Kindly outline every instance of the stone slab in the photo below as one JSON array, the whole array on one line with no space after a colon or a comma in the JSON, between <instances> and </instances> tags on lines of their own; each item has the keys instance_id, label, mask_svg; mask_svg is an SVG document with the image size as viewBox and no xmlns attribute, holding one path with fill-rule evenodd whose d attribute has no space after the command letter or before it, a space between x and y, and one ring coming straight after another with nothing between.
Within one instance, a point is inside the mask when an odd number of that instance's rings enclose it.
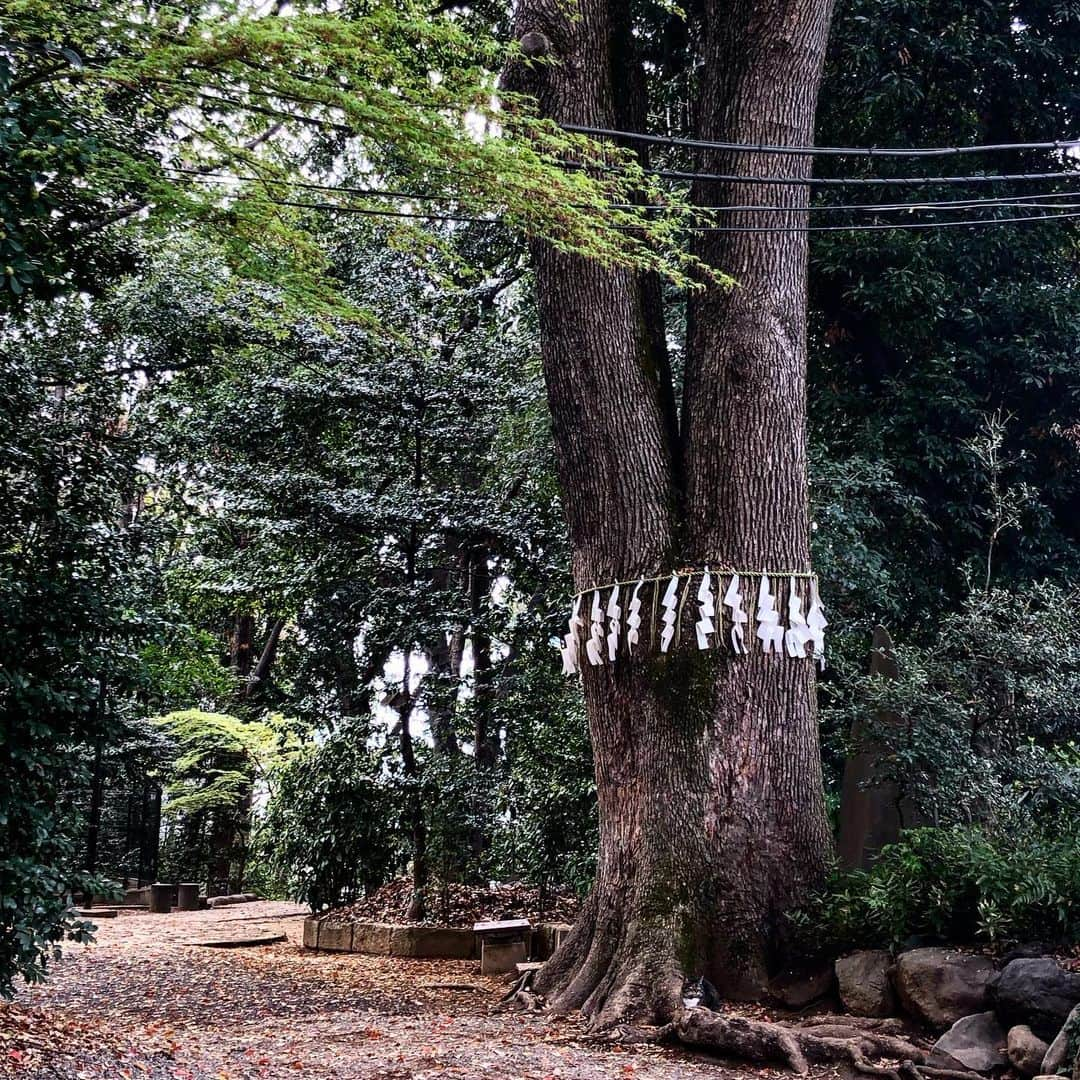
<instances>
[{"instance_id":1,"label":"stone slab","mask_svg":"<svg viewBox=\"0 0 1080 1080\"><path fill-rule=\"evenodd\" d=\"M220 948L226 949L235 948L255 947L287 941L287 935L280 933L272 933L268 933L239 938L229 938L198 940L187 941L183 944L193 947Z\"/></svg>"},{"instance_id":2,"label":"stone slab","mask_svg":"<svg viewBox=\"0 0 1080 1080\"><path fill-rule=\"evenodd\" d=\"M317 948L321 951L342 952L352 952L353 945L354 928L352 924L323 921L319 927Z\"/></svg>"},{"instance_id":3,"label":"stone slab","mask_svg":"<svg viewBox=\"0 0 1080 1080\"><path fill-rule=\"evenodd\" d=\"M371 923L354 924L352 952L376 955L391 955L391 939L393 927L389 924Z\"/></svg>"},{"instance_id":4,"label":"stone slab","mask_svg":"<svg viewBox=\"0 0 1080 1080\"><path fill-rule=\"evenodd\" d=\"M518 965L524 963L526 959L525 941L500 941L482 940L480 971L481 975L497 975L515 972Z\"/></svg>"},{"instance_id":5,"label":"stone slab","mask_svg":"<svg viewBox=\"0 0 1080 1080\"><path fill-rule=\"evenodd\" d=\"M973 1072L988 1073L1002 1069L1008 1064L1004 1051L1006 1036L992 1011L987 1011L962 1018L954 1023L947 1032L938 1039L931 1050L930 1065L942 1068L953 1068L954 1061Z\"/></svg>"},{"instance_id":6,"label":"stone slab","mask_svg":"<svg viewBox=\"0 0 1080 1080\"><path fill-rule=\"evenodd\" d=\"M529 919L514 919L510 920L474 922L473 931L482 936L487 935L514 936L526 933L532 928Z\"/></svg>"},{"instance_id":7,"label":"stone slab","mask_svg":"<svg viewBox=\"0 0 1080 1080\"><path fill-rule=\"evenodd\" d=\"M303 925L303 943L305 948L324 951L360 953L401 957L437 959L472 959L477 955L475 935L471 929L422 926L402 926L379 923L339 923L308 916Z\"/></svg>"},{"instance_id":8,"label":"stone slab","mask_svg":"<svg viewBox=\"0 0 1080 1080\"><path fill-rule=\"evenodd\" d=\"M475 937L472 930L440 927L412 927L394 926L391 931L390 955L404 957L458 959L471 959L475 954Z\"/></svg>"}]
</instances>

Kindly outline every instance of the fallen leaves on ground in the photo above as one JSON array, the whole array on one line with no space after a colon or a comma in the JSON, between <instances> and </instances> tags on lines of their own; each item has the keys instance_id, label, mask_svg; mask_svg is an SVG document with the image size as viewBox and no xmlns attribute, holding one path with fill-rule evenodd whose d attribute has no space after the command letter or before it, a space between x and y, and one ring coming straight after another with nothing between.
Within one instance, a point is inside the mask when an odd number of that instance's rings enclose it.
<instances>
[{"instance_id":1,"label":"fallen leaves on ground","mask_svg":"<svg viewBox=\"0 0 1080 1080\"><path fill-rule=\"evenodd\" d=\"M769 1069L733 1067L665 1045L610 1046L588 1037L579 1019L493 1011L507 984L501 979L481 976L474 961L412 960L356 954L314 953L301 949L302 923L295 905L247 904L247 917L289 935L288 942L256 948L221 951L184 946L194 936L248 933L233 909L171 914L126 913L101 925L96 946L73 946L52 970L49 983L21 991L15 1003L0 1006L0 1078L16 1080L275 1080L308 1076L320 1080L675 1080L781 1075ZM475 985L477 991L465 993L438 985Z\"/></svg>"},{"instance_id":2,"label":"fallen leaves on ground","mask_svg":"<svg viewBox=\"0 0 1080 1080\"><path fill-rule=\"evenodd\" d=\"M433 884L425 892L426 917L418 922L407 918L413 892L411 879L400 877L389 882L364 899L328 913L333 922L380 922L384 923L468 927L479 921L527 918L536 921L573 923L579 908L578 898L569 891L545 891L542 896L538 887L519 883L495 883L487 885Z\"/></svg>"}]
</instances>

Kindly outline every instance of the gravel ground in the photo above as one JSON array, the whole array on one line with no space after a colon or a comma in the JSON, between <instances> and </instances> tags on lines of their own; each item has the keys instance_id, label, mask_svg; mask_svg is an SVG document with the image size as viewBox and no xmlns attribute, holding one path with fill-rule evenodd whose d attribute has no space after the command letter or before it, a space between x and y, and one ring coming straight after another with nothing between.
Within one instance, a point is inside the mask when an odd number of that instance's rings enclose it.
<instances>
[{"instance_id":1,"label":"gravel ground","mask_svg":"<svg viewBox=\"0 0 1080 1080\"><path fill-rule=\"evenodd\" d=\"M45 985L24 989L13 1004L0 1006L0 1076L39 1080L249 1080L306 1076L329 1080L426 1080L441 1077L471 1080L680 1080L780 1075L653 1046L611 1047L584 1039L576 1021L491 1010L506 988L501 980L480 977L476 962L407 960L357 955L315 954L302 950L302 908L282 903L255 903L210 911L153 916L139 911L101 922L96 945L69 947ZM200 939L256 936L257 932L288 934L287 942L251 948L215 949L189 944ZM452 989L439 983L464 984L474 989Z\"/></svg>"}]
</instances>

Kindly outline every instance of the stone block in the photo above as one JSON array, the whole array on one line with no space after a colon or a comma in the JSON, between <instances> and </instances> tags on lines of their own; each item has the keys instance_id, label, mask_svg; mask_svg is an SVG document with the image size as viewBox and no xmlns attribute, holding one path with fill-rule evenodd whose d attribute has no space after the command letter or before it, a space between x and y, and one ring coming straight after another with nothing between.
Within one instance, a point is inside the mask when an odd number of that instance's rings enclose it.
<instances>
[{"instance_id":1,"label":"stone block","mask_svg":"<svg viewBox=\"0 0 1080 1080\"><path fill-rule=\"evenodd\" d=\"M177 909L183 911L197 910L199 903L199 894L200 886L198 882L183 882L178 885L177 894Z\"/></svg>"},{"instance_id":2,"label":"stone block","mask_svg":"<svg viewBox=\"0 0 1080 1080\"><path fill-rule=\"evenodd\" d=\"M539 923L532 931L530 956L538 960L545 960L551 957L560 946L572 928L568 923Z\"/></svg>"},{"instance_id":3,"label":"stone block","mask_svg":"<svg viewBox=\"0 0 1080 1080\"><path fill-rule=\"evenodd\" d=\"M319 920L312 917L304 919L303 928L303 944L304 948L313 949L317 949L320 925Z\"/></svg>"},{"instance_id":4,"label":"stone block","mask_svg":"<svg viewBox=\"0 0 1080 1080\"><path fill-rule=\"evenodd\" d=\"M354 925L352 951L359 953L378 955L391 955L391 935L393 927L389 924L369 923L359 923Z\"/></svg>"},{"instance_id":5,"label":"stone block","mask_svg":"<svg viewBox=\"0 0 1080 1080\"><path fill-rule=\"evenodd\" d=\"M526 962L526 950L524 941L492 941L486 940L482 942L480 971L482 975L497 975L515 972L518 964Z\"/></svg>"},{"instance_id":6,"label":"stone block","mask_svg":"<svg viewBox=\"0 0 1080 1080\"><path fill-rule=\"evenodd\" d=\"M470 930L440 927L408 927L396 926L391 929L390 942L390 955L402 957L468 959L474 956L474 933ZM519 959L524 960L523 954Z\"/></svg>"},{"instance_id":7,"label":"stone block","mask_svg":"<svg viewBox=\"0 0 1080 1080\"><path fill-rule=\"evenodd\" d=\"M168 914L172 907L172 886L167 883L156 883L150 887L150 896L149 909L152 914Z\"/></svg>"},{"instance_id":8,"label":"stone block","mask_svg":"<svg viewBox=\"0 0 1080 1080\"><path fill-rule=\"evenodd\" d=\"M348 923L333 923L325 920L319 929L318 946L319 951L344 952L351 952L353 945L353 925Z\"/></svg>"}]
</instances>

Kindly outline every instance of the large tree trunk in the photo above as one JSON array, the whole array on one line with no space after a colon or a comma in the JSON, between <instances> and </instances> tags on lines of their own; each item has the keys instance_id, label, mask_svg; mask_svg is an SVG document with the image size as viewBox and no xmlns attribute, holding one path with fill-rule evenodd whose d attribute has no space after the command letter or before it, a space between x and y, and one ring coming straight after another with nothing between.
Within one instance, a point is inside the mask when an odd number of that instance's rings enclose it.
<instances>
[{"instance_id":1,"label":"large tree trunk","mask_svg":"<svg viewBox=\"0 0 1080 1080\"><path fill-rule=\"evenodd\" d=\"M558 1009L581 1008L600 1026L631 1020L669 1020L681 1014L683 978L704 974L730 995L759 997L783 939L784 915L821 876L828 847L810 660L695 651L690 646L659 657L654 649L582 673L595 759L601 829L597 881L572 935L540 974L536 988ZM739 280L736 290L711 286L694 299L681 437L670 413L671 389L651 285L628 271L607 270L538 242L533 251L539 290L543 360L579 590L688 565L805 572L809 567L805 446L805 241L797 235L748 235L702 243L699 254ZM772 5L709 3L704 34L700 126L704 137L808 144L829 15L829 0L780 0ZM574 19L562 0L528 0L518 12L517 31L530 51L548 50L557 62L513 72L509 84L535 92L544 113L562 122L641 129L640 101L625 73L636 68L624 5L612 0L578 0ZM759 201L714 184L707 201ZM804 205L805 191L792 187L773 196ZM768 164L792 172L809 167L802 158Z\"/></svg>"}]
</instances>

